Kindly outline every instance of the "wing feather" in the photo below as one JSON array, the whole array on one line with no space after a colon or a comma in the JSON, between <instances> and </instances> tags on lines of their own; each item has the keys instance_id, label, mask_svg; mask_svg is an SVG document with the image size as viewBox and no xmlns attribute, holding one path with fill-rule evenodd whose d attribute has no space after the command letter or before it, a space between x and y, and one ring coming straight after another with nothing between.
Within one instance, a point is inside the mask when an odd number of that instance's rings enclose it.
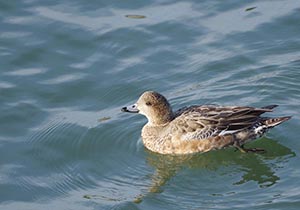
<instances>
[{"instance_id":1,"label":"wing feather","mask_svg":"<svg viewBox=\"0 0 300 210\"><path fill-rule=\"evenodd\" d=\"M175 118L173 121L171 128L173 133L178 132L178 136L179 134L183 140L193 140L197 139L200 140L219 135L224 135L230 133L234 133L252 126L260 119L260 115L266 112L272 111L271 109L275 107L275 105L265 107L261 108L245 107L240 107L236 106L232 107L226 107L207 105L202 106L196 106L186 107L179 110L175 113Z\"/></svg>"}]
</instances>

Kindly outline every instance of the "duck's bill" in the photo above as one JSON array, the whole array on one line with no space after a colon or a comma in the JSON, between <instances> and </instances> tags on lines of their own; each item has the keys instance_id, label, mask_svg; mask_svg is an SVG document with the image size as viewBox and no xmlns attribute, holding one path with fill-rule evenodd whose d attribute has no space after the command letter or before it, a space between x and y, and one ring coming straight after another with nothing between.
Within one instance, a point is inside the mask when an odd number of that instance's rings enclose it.
<instances>
[{"instance_id":1,"label":"duck's bill","mask_svg":"<svg viewBox=\"0 0 300 210\"><path fill-rule=\"evenodd\" d=\"M136 104L133 105L125 107L124 107L120 110L123 112L135 113L138 113L139 111L137 108Z\"/></svg>"}]
</instances>

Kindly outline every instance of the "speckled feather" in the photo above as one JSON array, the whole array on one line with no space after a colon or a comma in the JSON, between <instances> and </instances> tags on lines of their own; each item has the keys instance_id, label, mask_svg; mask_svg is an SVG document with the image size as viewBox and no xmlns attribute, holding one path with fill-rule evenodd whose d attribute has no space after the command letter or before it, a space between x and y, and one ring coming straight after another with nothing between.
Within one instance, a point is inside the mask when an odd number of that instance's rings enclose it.
<instances>
[{"instance_id":1,"label":"speckled feather","mask_svg":"<svg viewBox=\"0 0 300 210\"><path fill-rule=\"evenodd\" d=\"M260 121L260 115L266 112L270 112L273 110L264 108L242 107L232 106L234 107L226 107L207 105L201 106L193 106L178 110L175 114L175 118L170 124L172 132L179 132L183 134L181 140L190 140L195 139L200 140L215 136L222 135L229 133L234 133L244 129L248 129L256 123Z\"/></svg>"}]
</instances>

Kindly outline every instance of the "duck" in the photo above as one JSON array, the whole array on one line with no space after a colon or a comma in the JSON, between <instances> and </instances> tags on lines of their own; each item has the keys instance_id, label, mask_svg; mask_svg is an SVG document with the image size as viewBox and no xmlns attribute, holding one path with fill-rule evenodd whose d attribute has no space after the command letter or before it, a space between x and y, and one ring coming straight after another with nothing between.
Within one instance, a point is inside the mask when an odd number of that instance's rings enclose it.
<instances>
[{"instance_id":1,"label":"duck","mask_svg":"<svg viewBox=\"0 0 300 210\"><path fill-rule=\"evenodd\" d=\"M176 155L180 155L206 152L230 147L234 147L238 150L244 153L253 152L266 152L261 148L245 148L244 145L249 142L262 137L270 129L290 119L292 116L278 117L274 118L261 116L263 113L272 112L277 105L270 105L258 108L247 106L230 106L208 105L193 105L184 107L174 112L171 106L167 99L160 93L153 91L145 91L139 98L135 104L121 108L121 112L136 113L144 115L148 121L142 128L141 134L143 145L149 150L155 153Z\"/></svg>"}]
</instances>

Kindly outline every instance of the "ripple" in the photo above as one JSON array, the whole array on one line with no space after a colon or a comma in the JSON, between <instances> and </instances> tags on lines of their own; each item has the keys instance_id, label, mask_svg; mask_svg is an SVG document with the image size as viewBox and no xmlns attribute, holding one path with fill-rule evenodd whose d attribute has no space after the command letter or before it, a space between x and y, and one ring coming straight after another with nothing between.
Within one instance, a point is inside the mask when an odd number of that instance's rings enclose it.
<instances>
[{"instance_id":1,"label":"ripple","mask_svg":"<svg viewBox=\"0 0 300 210\"><path fill-rule=\"evenodd\" d=\"M256 11L260 12L260 15L252 16L249 19L249 13L245 12L239 8L218 14L210 18L205 18L201 23L212 31L216 31L221 34L229 34L233 32L240 31L250 31L254 29L260 25L268 22L272 22L273 19L281 16L285 16L295 9L294 0L289 0L283 3L279 1L270 3L271 2L256 2L257 7ZM243 21L234 22L232 25L232 20L237 18ZM271 5L273 9L269 9Z\"/></svg>"},{"instance_id":2,"label":"ripple","mask_svg":"<svg viewBox=\"0 0 300 210\"><path fill-rule=\"evenodd\" d=\"M141 19L137 22L136 20L134 21L123 16L130 12L130 10L115 9L111 10L108 16L100 17L92 17L75 14L72 8L69 12L63 12L53 8L49 7L37 7L33 10L37 16L48 18L52 20L64 22L64 23L77 25L85 29L103 33L121 28L125 28L137 26L144 24L155 24L180 18L184 18L188 14L193 15L191 14L200 15L197 11L193 9L191 3L185 3L181 2L167 5L166 6L162 5L150 7L146 7L139 10L141 14L146 14L150 18Z\"/></svg>"},{"instance_id":3,"label":"ripple","mask_svg":"<svg viewBox=\"0 0 300 210\"><path fill-rule=\"evenodd\" d=\"M40 165L39 170L42 174L50 169L51 172L46 176L45 175L32 177L32 182L43 183L40 187L45 188L49 191L47 196L52 195L57 196L67 194L73 190L90 188L97 185L96 184L93 179L91 179L88 173L86 173L81 161L85 158L89 151L84 151L82 147L82 137L86 134L87 130L72 124L66 123L61 119L55 119L40 128L29 140L32 148L29 152L32 160L36 164ZM27 179L28 186L36 189L36 185L29 184Z\"/></svg>"},{"instance_id":4,"label":"ripple","mask_svg":"<svg viewBox=\"0 0 300 210\"><path fill-rule=\"evenodd\" d=\"M17 86L13 84L8 82L0 81L0 90L1 88L4 89L13 88Z\"/></svg>"},{"instance_id":5,"label":"ripple","mask_svg":"<svg viewBox=\"0 0 300 210\"><path fill-rule=\"evenodd\" d=\"M32 34L29 32L3 32L2 34L1 32L0 38L7 39L13 39L27 37L25 36L29 36Z\"/></svg>"},{"instance_id":6,"label":"ripple","mask_svg":"<svg viewBox=\"0 0 300 210\"><path fill-rule=\"evenodd\" d=\"M13 176L11 175L16 175L16 171L20 170L22 167L23 166L16 164L12 164L8 163L3 165L2 166L0 170L1 172L0 179L0 183L3 184L4 184L9 181L13 182L12 178Z\"/></svg>"},{"instance_id":7,"label":"ripple","mask_svg":"<svg viewBox=\"0 0 300 210\"><path fill-rule=\"evenodd\" d=\"M1 114L2 119L0 129L2 137L3 136L11 136L9 135L15 136L19 136L23 135L27 133L32 129L34 128L46 118L47 114L46 112L39 107L35 105L30 102L22 102L20 101L19 103L13 104L2 105L1 109L2 115Z\"/></svg>"},{"instance_id":8,"label":"ripple","mask_svg":"<svg viewBox=\"0 0 300 210\"><path fill-rule=\"evenodd\" d=\"M32 76L38 74L45 73L46 71L46 69L44 68L29 68L25 69L21 69L13 71L7 72L6 75L17 76Z\"/></svg>"},{"instance_id":9,"label":"ripple","mask_svg":"<svg viewBox=\"0 0 300 210\"><path fill-rule=\"evenodd\" d=\"M87 75L83 73L77 73L75 74L70 74L60 75L56 78L45 80L40 82L41 84L54 85L61 84L69 82L71 82L82 79Z\"/></svg>"},{"instance_id":10,"label":"ripple","mask_svg":"<svg viewBox=\"0 0 300 210\"><path fill-rule=\"evenodd\" d=\"M108 129L109 124L105 123L101 123L100 130L94 128L99 125L97 114L91 112L69 111L68 112L57 109L50 111L54 114L46 124L40 126L29 139L30 144L32 149L29 152L32 159L35 163L43 166L38 169L42 171L47 166L47 170L51 169L51 173L47 177L42 176L32 177L32 181L37 180L38 183L45 183L47 187L41 186L31 185L28 179L23 182L29 189L39 187L47 188L51 192L49 195L55 196L68 194L74 190L83 189L91 189L96 187L100 187L109 180L102 182L97 180L100 175L102 180L106 178L113 180L109 174L117 170L122 166L124 173L122 177L123 183L119 179L115 180L115 184L121 184L129 187L132 183L130 175L137 175L139 170L128 167L130 160L124 159L129 155L123 152L129 150L136 150L125 142L114 141L112 142L106 141L113 136L117 137L121 135L125 137L127 135L119 132L110 133ZM94 125L90 125L88 121L84 120L89 118ZM132 156L131 161L135 159ZM134 148L137 145L133 144Z\"/></svg>"},{"instance_id":11,"label":"ripple","mask_svg":"<svg viewBox=\"0 0 300 210\"><path fill-rule=\"evenodd\" d=\"M80 63L75 63L70 65L71 67L79 69L85 69L90 67L95 63L101 58L105 57L105 55L101 53L96 53L92 55L85 59L86 60Z\"/></svg>"}]
</instances>

